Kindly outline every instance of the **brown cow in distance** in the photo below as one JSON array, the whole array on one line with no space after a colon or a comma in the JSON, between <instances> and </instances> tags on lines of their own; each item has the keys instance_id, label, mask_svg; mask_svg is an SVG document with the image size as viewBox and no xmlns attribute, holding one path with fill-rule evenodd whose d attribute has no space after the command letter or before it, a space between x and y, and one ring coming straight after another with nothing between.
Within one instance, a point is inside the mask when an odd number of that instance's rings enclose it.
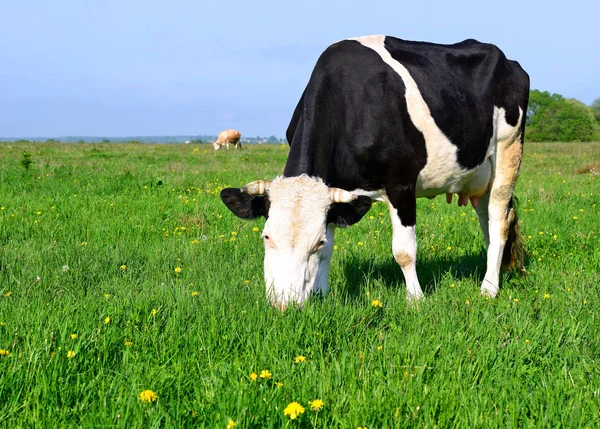
<instances>
[{"instance_id":1,"label":"brown cow in distance","mask_svg":"<svg viewBox=\"0 0 600 429\"><path fill-rule=\"evenodd\" d=\"M241 148L241 141L240 143L241 133L237 130L232 129L228 129L222 131L218 136L217 140L213 143L212 143L215 150L219 150L221 146L226 145L228 150L230 143L234 145L236 149Z\"/></svg>"}]
</instances>

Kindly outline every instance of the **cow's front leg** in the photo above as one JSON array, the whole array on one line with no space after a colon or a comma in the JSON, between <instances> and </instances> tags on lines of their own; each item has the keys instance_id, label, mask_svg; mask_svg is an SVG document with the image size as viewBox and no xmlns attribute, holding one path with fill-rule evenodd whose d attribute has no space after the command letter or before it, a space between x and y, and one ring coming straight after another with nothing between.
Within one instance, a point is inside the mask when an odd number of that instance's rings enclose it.
<instances>
[{"instance_id":1,"label":"cow's front leg","mask_svg":"<svg viewBox=\"0 0 600 429\"><path fill-rule=\"evenodd\" d=\"M392 250L395 259L401 268L405 279L407 290L407 301L417 300L423 297L423 293L417 277L416 268L416 253L417 249L416 236L416 201L414 188L399 192L395 192L391 195L388 194L388 204L390 212L393 230Z\"/></svg>"}]
</instances>

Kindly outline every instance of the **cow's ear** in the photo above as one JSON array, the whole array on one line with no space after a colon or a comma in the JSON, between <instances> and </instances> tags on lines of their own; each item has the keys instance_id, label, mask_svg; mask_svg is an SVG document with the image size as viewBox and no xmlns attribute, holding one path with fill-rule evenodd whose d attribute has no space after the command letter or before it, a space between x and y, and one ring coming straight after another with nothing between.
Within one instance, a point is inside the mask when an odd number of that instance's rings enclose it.
<instances>
[{"instance_id":1,"label":"cow's ear","mask_svg":"<svg viewBox=\"0 0 600 429\"><path fill-rule=\"evenodd\" d=\"M224 204L237 216L244 219L253 219L262 216L268 217L269 201L267 196L258 195L256 196L252 196L238 188L226 188L221 191L220 196Z\"/></svg>"},{"instance_id":2,"label":"cow's ear","mask_svg":"<svg viewBox=\"0 0 600 429\"><path fill-rule=\"evenodd\" d=\"M372 202L371 198L364 196L358 196L356 199L348 203L333 203L330 208L328 213L327 220L328 224L333 223L337 227L343 228L354 224L360 220L369 210L371 208Z\"/></svg>"}]
</instances>

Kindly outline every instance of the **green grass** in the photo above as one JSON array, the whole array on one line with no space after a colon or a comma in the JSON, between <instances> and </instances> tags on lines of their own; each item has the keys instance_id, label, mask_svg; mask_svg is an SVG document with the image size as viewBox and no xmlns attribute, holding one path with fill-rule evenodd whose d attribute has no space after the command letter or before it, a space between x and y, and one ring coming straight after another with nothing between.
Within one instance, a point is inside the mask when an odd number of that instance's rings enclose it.
<instances>
[{"instance_id":1,"label":"green grass","mask_svg":"<svg viewBox=\"0 0 600 429\"><path fill-rule=\"evenodd\" d=\"M302 309L278 313L267 303L262 276L261 220L246 222L234 217L218 199L219 189L281 174L288 150L279 146L246 146L243 151L214 151L208 146L177 145L0 144L0 348L9 356L0 356L0 427L226 427L230 418L243 428L320 427L600 427L600 239L600 179L588 171L600 162L600 144L528 144L517 191L528 254L527 275L505 273L498 299L489 301L478 294L486 263L482 236L473 209L446 205L444 199L418 200L419 276L428 296L416 309L407 305L402 274L391 254L391 227L387 208L378 202L359 224L338 232L330 276L330 294L311 301ZM282 410L293 400L305 406L306 412L291 422ZM148 388L159 396L154 403L142 403L137 396ZM269 369L273 378L252 381L248 375ZM325 402L319 414L310 410L307 402L319 398ZM383 308L372 308L374 298L383 302ZM293 362L297 355L306 356L306 362Z\"/></svg>"}]
</instances>

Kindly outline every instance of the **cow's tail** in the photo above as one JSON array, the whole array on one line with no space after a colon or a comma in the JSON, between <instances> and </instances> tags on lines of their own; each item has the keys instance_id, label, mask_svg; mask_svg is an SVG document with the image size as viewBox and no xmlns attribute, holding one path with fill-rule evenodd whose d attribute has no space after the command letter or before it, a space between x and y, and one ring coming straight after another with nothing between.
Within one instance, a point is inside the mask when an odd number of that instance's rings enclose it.
<instances>
[{"instance_id":1,"label":"cow's tail","mask_svg":"<svg viewBox=\"0 0 600 429\"><path fill-rule=\"evenodd\" d=\"M524 247L524 243L520 227L520 221L517 214L517 207L518 201L514 194L511 198L507 212L509 223L507 240L504 249L502 260L502 265L507 268L517 270L521 272L525 272L524 266L525 264L525 256L526 252Z\"/></svg>"}]
</instances>

